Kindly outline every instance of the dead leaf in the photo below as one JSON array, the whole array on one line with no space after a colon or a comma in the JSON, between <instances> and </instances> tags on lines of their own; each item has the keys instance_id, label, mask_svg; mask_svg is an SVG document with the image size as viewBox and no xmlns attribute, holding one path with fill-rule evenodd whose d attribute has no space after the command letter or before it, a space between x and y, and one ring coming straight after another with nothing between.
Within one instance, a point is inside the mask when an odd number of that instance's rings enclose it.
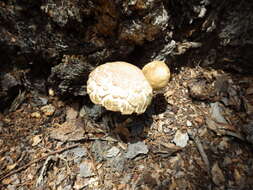
<instances>
[{"instance_id":1,"label":"dead leaf","mask_svg":"<svg viewBox=\"0 0 253 190\"><path fill-rule=\"evenodd\" d=\"M76 107L78 106L73 106L75 107L67 107L66 112L66 121L76 120L75 119L77 118L78 114L77 108Z\"/></svg>"},{"instance_id":2,"label":"dead leaf","mask_svg":"<svg viewBox=\"0 0 253 190\"><path fill-rule=\"evenodd\" d=\"M174 154L174 153L179 151L182 150L182 147L176 146L176 145L172 143L168 143L160 141L157 143L151 142L152 146L150 147L152 151L153 152L157 154L166 154L168 156ZM161 145L163 146L160 146Z\"/></svg>"},{"instance_id":3,"label":"dead leaf","mask_svg":"<svg viewBox=\"0 0 253 190\"><path fill-rule=\"evenodd\" d=\"M57 128L50 129L50 137L57 140L64 141L76 141L84 139L85 132L84 128L85 127L81 125L81 121L75 120L74 121L68 122L66 122L60 125L59 124Z\"/></svg>"},{"instance_id":4,"label":"dead leaf","mask_svg":"<svg viewBox=\"0 0 253 190\"><path fill-rule=\"evenodd\" d=\"M14 164L9 165L5 168L7 168L7 170L11 170L15 168L17 164L18 163L14 163Z\"/></svg>"},{"instance_id":5,"label":"dead leaf","mask_svg":"<svg viewBox=\"0 0 253 190\"><path fill-rule=\"evenodd\" d=\"M7 185L11 184L13 180L14 179L10 177L2 180L2 184Z\"/></svg>"},{"instance_id":6,"label":"dead leaf","mask_svg":"<svg viewBox=\"0 0 253 190\"><path fill-rule=\"evenodd\" d=\"M227 135L235 137L241 140L245 140L243 136L242 136L240 132L238 132L234 126L227 124L217 122L209 118L207 118L206 121L207 126L210 130L214 131L217 135Z\"/></svg>"},{"instance_id":7,"label":"dead leaf","mask_svg":"<svg viewBox=\"0 0 253 190\"><path fill-rule=\"evenodd\" d=\"M213 166L211 170L212 178L212 179L215 184L219 186L224 184L225 180L225 179L224 175L217 162L216 162Z\"/></svg>"},{"instance_id":8,"label":"dead leaf","mask_svg":"<svg viewBox=\"0 0 253 190\"><path fill-rule=\"evenodd\" d=\"M36 146L37 145L42 141L42 135L37 135L33 137L32 140L32 146Z\"/></svg>"}]
</instances>

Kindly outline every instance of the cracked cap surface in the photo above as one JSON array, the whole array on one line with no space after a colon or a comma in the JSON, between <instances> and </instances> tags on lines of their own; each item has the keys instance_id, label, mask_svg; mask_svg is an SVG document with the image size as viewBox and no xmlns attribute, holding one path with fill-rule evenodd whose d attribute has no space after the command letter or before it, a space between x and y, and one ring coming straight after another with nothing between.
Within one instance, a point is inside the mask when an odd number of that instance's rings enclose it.
<instances>
[{"instance_id":1,"label":"cracked cap surface","mask_svg":"<svg viewBox=\"0 0 253 190\"><path fill-rule=\"evenodd\" d=\"M126 62L110 62L99 66L94 70L90 73L89 78L87 82L87 93L89 94L90 98L93 103L103 105L107 110L120 112L123 114L130 114L135 113L139 114L144 113L146 109L150 103L152 99L152 88L151 86L145 77L141 69L133 65Z\"/></svg>"}]
</instances>

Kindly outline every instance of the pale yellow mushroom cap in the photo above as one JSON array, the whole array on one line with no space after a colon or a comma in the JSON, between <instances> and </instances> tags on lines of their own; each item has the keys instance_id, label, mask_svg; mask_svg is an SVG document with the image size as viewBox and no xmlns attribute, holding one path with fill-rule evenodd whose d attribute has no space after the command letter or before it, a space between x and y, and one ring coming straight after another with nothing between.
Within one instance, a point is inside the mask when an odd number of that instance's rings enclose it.
<instances>
[{"instance_id":1,"label":"pale yellow mushroom cap","mask_svg":"<svg viewBox=\"0 0 253 190\"><path fill-rule=\"evenodd\" d=\"M154 90L156 90L160 89L164 87L168 84L170 77L170 71L167 65L162 61L153 61L145 65L142 69L143 72L146 78Z\"/></svg>"},{"instance_id":2,"label":"pale yellow mushroom cap","mask_svg":"<svg viewBox=\"0 0 253 190\"><path fill-rule=\"evenodd\" d=\"M89 78L87 82L87 93L89 94L90 98L93 103L103 105L107 110L120 112L123 114L130 114L135 113L139 114L144 113L147 107L150 103L152 99L152 88L143 73L141 69L131 64L124 62L110 62L99 66L94 70L90 73Z\"/></svg>"}]
</instances>

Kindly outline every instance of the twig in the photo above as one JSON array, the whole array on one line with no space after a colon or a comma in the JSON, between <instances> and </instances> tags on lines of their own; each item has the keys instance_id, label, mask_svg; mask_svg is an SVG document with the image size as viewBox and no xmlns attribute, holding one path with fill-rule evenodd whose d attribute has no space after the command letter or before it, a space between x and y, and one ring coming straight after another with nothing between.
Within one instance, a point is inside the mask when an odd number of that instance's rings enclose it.
<instances>
[{"instance_id":1,"label":"twig","mask_svg":"<svg viewBox=\"0 0 253 190\"><path fill-rule=\"evenodd\" d=\"M208 172L209 175L210 173L210 164L207 156L205 152L201 142L200 141L198 137L194 137L193 139L196 145L203 160L207 168Z\"/></svg>"},{"instance_id":2,"label":"twig","mask_svg":"<svg viewBox=\"0 0 253 190\"><path fill-rule=\"evenodd\" d=\"M63 152L69 149L75 148L75 147L79 146L79 142L78 144L76 144L63 148L57 150L49 153L28 163L29 164L26 164L17 169L11 171L7 171L7 172L1 175L3 177L0 177L0 181L1 181L6 178L25 169L32 165L33 164L45 159L50 156L53 155Z\"/></svg>"},{"instance_id":3,"label":"twig","mask_svg":"<svg viewBox=\"0 0 253 190\"><path fill-rule=\"evenodd\" d=\"M199 138L196 134L196 132L189 130L188 129L188 133L190 137L195 143L200 154L207 168L207 171L210 176L210 163L206 154L203 147L201 142Z\"/></svg>"},{"instance_id":4,"label":"twig","mask_svg":"<svg viewBox=\"0 0 253 190\"><path fill-rule=\"evenodd\" d=\"M49 158L48 156L42 168L39 176L36 182L36 187L38 187L43 183L43 179L45 174L45 172L48 166L49 161L53 158L53 156L49 156Z\"/></svg>"}]
</instances>

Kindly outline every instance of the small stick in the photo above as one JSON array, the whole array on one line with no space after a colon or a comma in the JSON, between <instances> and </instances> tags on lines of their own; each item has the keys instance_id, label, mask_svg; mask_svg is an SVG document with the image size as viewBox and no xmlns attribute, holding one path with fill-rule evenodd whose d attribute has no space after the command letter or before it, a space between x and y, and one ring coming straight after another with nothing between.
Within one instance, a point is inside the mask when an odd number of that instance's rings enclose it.
<instances>
[{"instance_id":1,"label":"small stick","mask_svg":"<svg viewBox=\"0 0 253 190\"><path fill-rule=\"evenodd\" d=\"M208 172L210 175L210 164L207 156L201 143L199 138L198 137L194 137L193 139L196 145L203 160L207 167Z\"/></svg>"},{"instance_id":2,"label":"small stick","mask_svg":"<svg viewBox=\"0 0 253 190\"><path fill-rule=\"evenodd\" d=\"M79 146L79 144L75 144L64 148L59 149L55 151L53 151L43 156L32 161L27 164L24 165L17 169L10 171L5 172L7 173L0 175L3 177L0 177L0 181L1 181L6 178L25 169L29 167L31 165L45 159L50 156L53 155L63 152L69 149L75 148L75 147Z\"/></svg>"},{"instance_id":3,"label":"small stick","mask_svg":"<svg viewBox=\"0 0 253 190\"><path fill-rule=\"evenodd\" d=\"M188 129L188 133L190 137L195 143L200 154L207 168L207 171L210 176L210 163L207 156L205 152L202 144L199 138L196 134L197 133L189 130Z\"/></svg>"}]
</instances>

